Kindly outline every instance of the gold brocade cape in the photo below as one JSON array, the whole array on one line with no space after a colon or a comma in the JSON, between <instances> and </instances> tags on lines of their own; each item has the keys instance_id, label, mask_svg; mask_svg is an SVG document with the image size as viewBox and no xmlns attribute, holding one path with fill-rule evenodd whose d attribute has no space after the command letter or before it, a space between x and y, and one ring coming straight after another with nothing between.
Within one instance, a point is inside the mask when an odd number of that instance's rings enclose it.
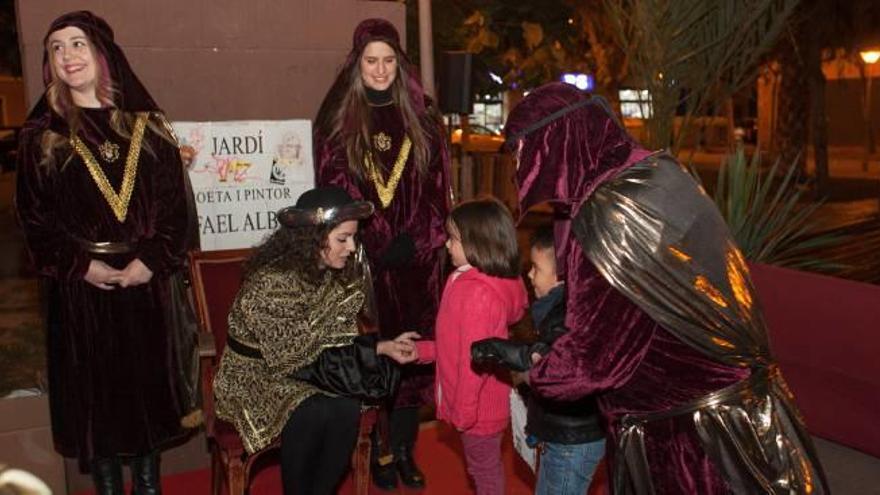
<instances>
[{"instance_id":1,"label":"gold brocade cape","mask_svg":"<svg viewBox=\"0 0 880 495\"><path fill-rule=\"evenodd\" d=\"M615 494L654 494L644 444L644 427L648 422L678 416L691 418L704 449L727 481L732 492L739 494L826 494L830 492L813 446L789 390L770 353L765 323L743 258L713 202L682 167L670 155L654 154L602 184L580 208L572 226L585 253L608 281L677 338L715 360L725 364L750 369L750 378L671 410L645 415L626 415L621 422L614 471Z\"/></svg>"},{"instance_id":2,"label":"gold brocade cape","mask_svg":"<svg viewBox=\"0 0 880 495\"><path fill-rule=\"evenodd\" d=\"M262 358L252 358L241 355L227 348L223 354L218 372L214 381L215 404L217 416L234 424L248 452L252 453L269 445L282 431L290 412L310 396L323 392L313 385L291 378L293 372L313 362L324 349L352 344L358 333L356 318L364 302L363 280L359 278L343 285L329 269L319 284L314 285L295 273L268 266L255 271L245 281L232 306L229 317L229 336L243 344L261 350Z\"/></svg>"}]
</instances>

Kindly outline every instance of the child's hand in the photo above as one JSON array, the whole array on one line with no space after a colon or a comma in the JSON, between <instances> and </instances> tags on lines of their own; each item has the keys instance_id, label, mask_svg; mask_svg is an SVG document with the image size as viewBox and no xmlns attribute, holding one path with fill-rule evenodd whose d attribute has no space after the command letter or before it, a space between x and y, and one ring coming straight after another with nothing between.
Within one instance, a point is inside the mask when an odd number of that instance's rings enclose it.
<instances>
[{"instance_id":1,"label":"child's hand","mask_svg":"<svg viewBox=\"0 0 880 495\"><path fill-rule=\"evenodd\" d=\"M395 341L380 341L377 345L376 351L378 355L385 355L400 364L406 364L415 361L418 357L414 344L408 344L394 340Z\"/></svg>"},{"instance_id":2,"label":"child's hand","mask_svg":"<svg viewBox=\"0 0 880 495\"><path fill-rule=\"evenodd\" d=\"M413 341L421 338L420 334L414 331L409 331L401 334L393 340L396 342L400 341L401 342L407 342L414 345Z\"/></svg>"},{"instance_id":3,"label":"child's hand","mask_svg":"<svg viewBox=\"0 0 880 495\"><path fill-rule=\"evenodd\" d=\"M414 341L420 339L421 335L413 331L405 332L398 336L394 341L400 344L407 354L412 354L414 360L418 360L418 352Z\"/></svg>"},{"instance_id":4,"label":"child's hand","mask_svg":"<svg viewBox=\"0 0 880 495\"><path fill-rule=\"evenodd\" d=\"M377 344L377 354L386 355L401 364L405 364L418 360L418 352L414 341L422 337L416 332L404 332L392 341L384 341Z\"/></svg>"}]
</instances>

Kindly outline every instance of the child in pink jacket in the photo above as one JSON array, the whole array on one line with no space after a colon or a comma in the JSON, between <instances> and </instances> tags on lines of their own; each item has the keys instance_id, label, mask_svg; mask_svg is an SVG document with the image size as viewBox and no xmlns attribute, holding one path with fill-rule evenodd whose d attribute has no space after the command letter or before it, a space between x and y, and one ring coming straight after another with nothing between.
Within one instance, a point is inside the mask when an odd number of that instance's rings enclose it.
<instances>
[{"instance_id":1,"label":"child in pink jacket","mask_svg":"<svg viewBox=\"0 0 880 495\"><path fill-rule=\"evenodd\" d=\"M501 460L501 437L509 421L509 404L510 384L485 371L475 370L471 364L471 343L489 337L508 338L508 326L522 318L528 301L525 287L520 275L520 262L515 228L511 217L506 208L495 199L466 202L453 209L447 222L448 239L446 246L456 270L448 278L442 296L435 326L435 340L415 343L420 362L436 361L436 395L437 417L452 424L461 434L468 472L473 478L479 495L503 495L505 478Z\"/></svg>"}]
</instances>

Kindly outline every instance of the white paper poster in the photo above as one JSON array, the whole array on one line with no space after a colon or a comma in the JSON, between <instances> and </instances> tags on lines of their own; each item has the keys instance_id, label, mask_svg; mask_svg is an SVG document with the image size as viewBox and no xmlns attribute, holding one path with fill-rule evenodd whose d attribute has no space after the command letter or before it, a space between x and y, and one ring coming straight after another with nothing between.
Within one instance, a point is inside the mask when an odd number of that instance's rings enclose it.
<instances>
[{"instance_id":1,"label":"white paper poster","mask_svg":"<svg viewBox=\"0 0 880 495\"><path fill-rule=\"evenodd\" d=\"M175 122L173 125L184 154L194 155L189 171L197 206L201 247L204 251L253 247L277 227L276 213L280 208L294 204L300 194L314 185L314 178L311 143L311 122L307 120L277 121Z\"/></svg>"}]
</instances>

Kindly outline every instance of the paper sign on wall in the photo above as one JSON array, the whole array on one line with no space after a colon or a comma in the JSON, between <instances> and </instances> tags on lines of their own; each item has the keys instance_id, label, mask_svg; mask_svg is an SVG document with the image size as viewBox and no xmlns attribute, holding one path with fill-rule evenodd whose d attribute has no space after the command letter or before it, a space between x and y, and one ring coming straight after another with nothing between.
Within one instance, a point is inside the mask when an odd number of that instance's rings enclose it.
<instances>
[{"instance_id":1,"label":"paper sign on wall","mask_svg":"<svg viewBox=\"0 0 880 495\"><path fill-rule=\"evenodd\" d=\"M307 120L277 121L175 122L173 125L184 154L194 155L189 170L198 212L201 247L204 251L253 247L277 227L276 213L280 208L294 204L300 194L314 185L311 142L311 122Z\"/></svg>"}]
</instances>

